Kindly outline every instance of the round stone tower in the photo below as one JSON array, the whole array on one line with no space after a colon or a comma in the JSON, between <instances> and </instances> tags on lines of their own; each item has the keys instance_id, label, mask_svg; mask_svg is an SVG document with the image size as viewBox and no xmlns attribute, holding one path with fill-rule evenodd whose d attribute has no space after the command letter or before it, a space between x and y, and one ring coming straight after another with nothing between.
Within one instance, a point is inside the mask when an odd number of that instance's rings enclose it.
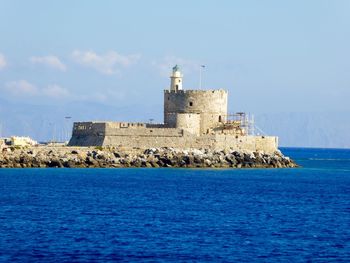
<instances>
[{"instance_id":1,"label":"round stone tower","mask_svg":"<svg viewBox=\"0 0 350 263\"><path fill-rule=\"evenodd\" d=\"M170 90L164 90L164 122L166 127L177 128L181 128L185 126L190 127L196 126L196 123L183 123L186 122L199 121L199 134L204 134L208 133L222 122L226 122L227 118L227 91L223 90L184 90L173 88L173 79L171 76L171 86ZM181 119L181 127L179 127L179 119ZM185 119L183 114L188 115ZM199 118L198 118L193 115L199 115ZM178 74L182 76L180 71Z\"/></svg>"}]
</instances>

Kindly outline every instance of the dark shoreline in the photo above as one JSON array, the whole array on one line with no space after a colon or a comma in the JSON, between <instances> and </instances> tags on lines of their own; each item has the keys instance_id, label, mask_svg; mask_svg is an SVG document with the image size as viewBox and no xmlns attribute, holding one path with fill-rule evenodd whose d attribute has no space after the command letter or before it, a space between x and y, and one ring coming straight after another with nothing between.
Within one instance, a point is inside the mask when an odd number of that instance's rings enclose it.
<instances>
[{"instance_id":1,"label":"dark shoreline","mask_svg":"<svg viewBox=\"0 0 350 263\"><path fill-rule=\"evenodd\" d=\"M284 155L279 151L272 153L225 150L220 151L204 149L196 149L182 150L170 148L153 148L144 150L138 149L105 148L99 147L56 147L41 146L37 147L7 147L3 148L0 156L0 168L139 168L137 167L152 168L164 167L173 168L293 168L298 166L294 161Z\"/></svg>"}]
</instances>

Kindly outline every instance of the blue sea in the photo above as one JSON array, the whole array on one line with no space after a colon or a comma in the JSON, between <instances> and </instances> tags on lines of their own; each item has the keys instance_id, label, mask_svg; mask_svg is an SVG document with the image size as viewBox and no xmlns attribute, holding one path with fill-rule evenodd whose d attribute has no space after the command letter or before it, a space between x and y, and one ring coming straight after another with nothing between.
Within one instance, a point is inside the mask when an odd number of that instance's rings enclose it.
<instances>
[{"instance_id":1,"label":"blue sea","mask_svg":"<svg viewBox=\"0 0 350 263\"><path fill-rule=\"evenodd\" d=\"M117 261L132 262L350 262L350 150L285 148L283 152L297 161L303 168L290 169L154 169L0 169L0 262L99 262Z\"/></svg>"}]
</instances>

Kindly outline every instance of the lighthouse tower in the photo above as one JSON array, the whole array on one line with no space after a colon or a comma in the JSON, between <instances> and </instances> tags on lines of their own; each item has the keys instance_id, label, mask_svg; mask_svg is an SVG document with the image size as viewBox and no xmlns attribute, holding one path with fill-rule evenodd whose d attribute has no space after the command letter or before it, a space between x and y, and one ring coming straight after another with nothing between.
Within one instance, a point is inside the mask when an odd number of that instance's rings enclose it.
<instances>
[{"instance_id":1,"label":"lighthouse tower","mask_svg":"<svg viewBox=\"0 0 350 263\"><path fill-rule=\"evenodd\" d=\"M171 85L170 90L173 91L178 92L176 91L182 90L182 77L183 77L181 73L178 65L175 65L172 70L172 75L170 76L171 80Z\"/></svg>"}]
</instances>

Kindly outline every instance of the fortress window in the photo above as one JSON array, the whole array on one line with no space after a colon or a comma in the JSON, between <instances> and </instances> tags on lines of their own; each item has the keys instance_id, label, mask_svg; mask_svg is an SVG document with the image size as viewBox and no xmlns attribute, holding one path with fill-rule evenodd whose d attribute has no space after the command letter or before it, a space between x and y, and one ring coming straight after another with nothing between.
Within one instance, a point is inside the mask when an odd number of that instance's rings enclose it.
<instances>
[{"instance_id":1,"label":"fortress window","mask_svg":"<svg viewBox=\"0 0 350 263\"><path fill-rule=\"evenodd\" d=\"M220 114L219 118L219 122L222 122L222 118Z\"/></svg>"},{"instance_id":2,"label":"fortress window","mask_svg":"<svg viewBox=\"0 0 350 263\"><path fill-rule=\"evenodd\" d=\"M189 102L189 106L193 106L193 102Z\"/></svg>"}]
</instances>

